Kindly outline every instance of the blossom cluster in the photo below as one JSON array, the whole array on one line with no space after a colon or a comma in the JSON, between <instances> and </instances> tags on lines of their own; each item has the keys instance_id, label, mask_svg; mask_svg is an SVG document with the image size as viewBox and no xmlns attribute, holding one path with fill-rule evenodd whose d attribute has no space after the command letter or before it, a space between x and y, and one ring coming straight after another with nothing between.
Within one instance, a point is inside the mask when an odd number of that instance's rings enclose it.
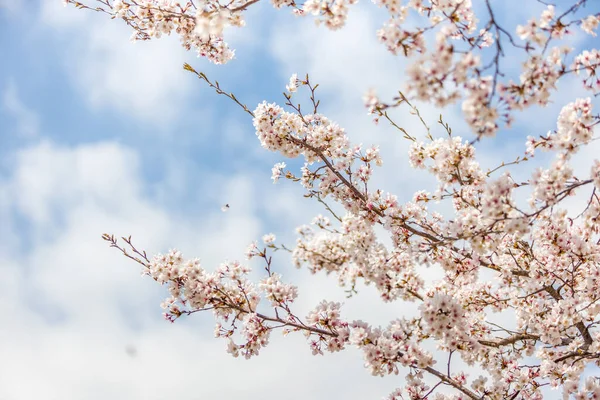
<instances>
[{"instance_id":1,"label":"blossom cluster","mask_svg":"<svg viewBox=\"0 0 600 400\"><path fill-rule=\"evenodd\" d=\"M499 23L491 2L485 1L489 15L477 17L471 0L375 0L390 16L377 35L390 52L409 58L407 90L388 104L371 90L364 99L369 112L392 123L412 142L407 156L411 167L425 170L438 181L435 192L419 191L403 204L396 194L373 188L372 177L383 164L378 147L352 143L344 128L319 112L313 83L294 74L286 85L285 104L262 102L252 111L242 106L251 116L260 146L285 158L300 158L301 169L294 171L295 162L278 162L271 170L274 183L283 178L300 184L308 198L318 199L330 215L317 215L310 225L299 227L295 247L280 246L272 233L249 245L247 257L264 261L264 276L253 282L249 267L237 261L224 263L211 273L201 267L198 259L186 260L176 250L146 260L145 253L124 251L110 235L104 238L144 266L144 273L168 287L169 296L163 303L168 321L201 311L212 311L217 321L215 336L226 339L229 354L251 358L267 345L273 330L305 333L312 354L339 352L353 345L362 351L365 367L375 376L406 372L405 386L394 391L389 399L542 399L545 387L560 388L563 398L592 399L600 392L597 380L583 378L589 365L600 366L600 160L591 161L586 177L574 174L583 147L593 145L600 116L593 112L593 98L573 99L562 108L554 131L526 139L524 155L485 172L477 158L476 142L497 133L501 120L510 123L513 111L548 105L561 79L570 73L594 95L598 94L600 57L597 48L576 53L570 46L554 43L568 40L576 27L593 36L600 20L599 15L577 15L588 1L579 0L561 13L552 5L516 28L515 36ZM135 38L145 40L176 31L185 46L221 64L234 56L222 40L225 25L243 26L242 12L256 1L221 3L212 0L182 5L168 0L101 0L105 12L125 20L135 31ZM359 284L373 285L384 302L405 301L419 304L416 318L396 318L383 328L365 321L343 319L343 304L323 300L302 318L294 312L300 289L275 272L274 251L290 251L294 266L334 276L349 295L356 295ZM426 124L411 102L414 98L443 106L462 101L462 112L476 139L458 136L440 119L445 135L435 138L428 128L426 138L420 141L395 123L387 111L405 104ZM351 0L308 0L301 5L291 0L274 0L275 8L291 7L297 15L312 15L332 30L344 26ZM522 73L516 78L502 72L502 59L509 44L512 52L523 51ZM547 163L526 169L538 150L553 152L555 157ZM297 92L308 89L312 104L307 108L291 103ZM478 370L477 377L453 368L452 355ZM427 281L430 266L439 266L443 275L438 281ZM507 166L516 166L528 172L522 180L515 179ZM430 203L450 202L447 214L437 213ZM498 313L513 317L510 329L498 322ZM580 208L566 202L574 196L586 200ZM202 75L208 84L241 105ZM435 390L441 385L452 390L452 395ZM439 350L433 354L427 350L433 344Z\"/></svg>"},{"instance_id":2,"label":"blossom cluster","mask_svg":"<svg viewBox=\"0 0 600 400\"><path fill-rule=\"evenodd\" d=\"M475 13L471 0L411 0L403 4L398 0L374 0L375 4L388 12L390 18L376 34L391 53L415 59L407 70L408 76L406 91L417 99L432 102L441 107L462 100L462 107L466 120L478 136L492 136L498 131L500 118L510 124L513 110L522 110L536 104L546 106L560 78L573 72L582 77L583 86L597 93L600 88L596 70L600 65L597 50L587 51L575 56L571 63L567 59L573 50L568 46L550 46L551 42L567 39L574 31L568 27L578 23L582 30L593 35L600 21L600 14L592 14L576 19L575 14L588 0L579 1L559 16L554 5L548 5L539 18L532 18L515 30L521 45L504 26L499 24L490 3L486 1L489 12L483 25ZM66 4L101 11L125 21L134 31L134 40L148 40L175 32L186 49L195 49L198 54L218 64L226 63L235 56L224 40L224 28L228 26L241 27L245 25L243 13L258 0L237 0L223 4L216 0L206 0L196 5L193 1L182 3L172 0L94 0L100 5L96 7L74 0L65 0ZM329 29L338 29L344 26L349 9L357 0L307 0L300 5L293 0L273 0L272 5L277 8L290 7L297 16L313 15ZM510 44L513 52L524 51L526 60L518 83L508 78L503 82L502 61ZM293 78L288 88L291 93L297 88ZM482 49L493 48L495 43L495 51L490 54Z\"/></svg>"},{"instance_id":3,"label":"blossom cluster","mask_svg":"<svg viewBox=\"0 0 600 400\"><path fill-rule=\"evenodd\" d=\"M233 59L234 53L223 39L223 30L227 25L240 27L245 25L241 12L245 3L237 1L232 2L228 7L221 6L218 1L203 1L201 6L196 6L192 1L184 3L166 0L114 0L100 1L100 6L96 7L73 0L65 0L65 4L72 4L80 8L86 8L103 11L116 18L124 20L133 30L132 40L145 40L156 39L175 32L180 38L183 46L186 50L195 49L199 56L207 57L211 61L217 64L223 64Z\"/></svg>"},{"instance_id":4,"label":"blossom cluster","mask_svg":"<svg viewBox=\"0 0 600 400\"><path fill-rule=\"evenodd\" d=\"M317 170L310 166L320 158L342 190L330 190L321 184L319 193L324 198L331 196L347 208L336 229L326 217L317 217L313 223L322 232L303 226L293 256L297 265L305 264L315 273L322 271L337 275L341 285L354 287L358 280L375 285L385 301L399 299L421 302L421 318L411 322L410 337L393 334L360 321L349 323L349 341L365 351L366 366L376 375L398 373L400 366L411 368L404 391L411 396L421 396L430 389L415 370L436 375L432 360L419 343L432 338L447 352L458 352L464 361L480 365L492 379L488 385L485 377L478 377L469 388L467 376L461 372L447 377L447 383L469 397L504 398L521 393L524 398L540 398L542 385L561 386L566 397L580 390L578 382L588 360L597 360L596 339L600 334L593 326L599 310L598 295L600 268L597 240L591 235L598 232L599 200L594 194L577 223L559 206L567 196L600 180L599 163L594 164L589 180L574 180L569 162L579 149L591 142L597 119L593 116L590 99L579 99L564 106L558 118L557 129L546 136L528 141L530 155L537 147L559 153L550 168L535 170L529 183L517 184L507 172L493 179L479 167L474 146L459 137L412 143L409 162L416 168L426 168L439 180L439 189L434 195L419 191L412 202L401 205L393 194L366 190L351 169L348 150L354 148L338 129L342 141L314 144L310 135L311 124L298 122L300 129L279 128L278 120L296 118L274 104L259 106L255 113L255 128L263 146L289 157L303 156L307 162L303 170L304 176ZM518 331L503 337L495 334L485 315L490 311L515 311ZM447 278L428 290L415 265L438 263L444 268ZM426 202L451 198L456 218L449 220L427 209ZM394 247L390 251L377 238L373 227L381 223L390 233ZM515 189L531 188L530 210L517 206ZM501 284L479 280L481 269L495 272ZM541 362L536 366L522 367L521 359L535 354ZM314 179L300 181L308 190L313 188ZM341 143L334 152L330 143ZM269 141L268 135L278 139Z\"/></svg>"},{"instance_id":5,"label":"blossom cluster","mask_svg":"<svg viewBox=\"0 0 600 400\"><path fill-rule=\"evenodd\" d=\"M581 147L592 142L594 121L590 99L579 99L565 106L557 120L557 130L538 140L530 138L527 144L530 157L537 147L558 153L549 169L536 169L527 184L517 184L507 172L494 179L477 164L475 147L458 136L413 143L408 156L413 167L427 169L439 180L437 193L417 192L412 201L401 205L393 194L369 190L356 170L373 162L381 163L376 149L352 145L341 127L319 114L304 115L273 104L261 103L254 112L254 123L260 143L266 148L287 157L304 157L301 179L288 172L284 177L299 182L311 194L317 185L320 199L333 198L347 209L345 215L333 221L319 214L309 226L302 226L291 258L298 267L306 265L312 273L336 274L340 285L353 291L358 281L375 286L384 301L402 300L420 303L418 318L393 320L386 328L373 326L362 320L349 321L342 319L341 304L324 300L302 319L291 310L299 293L296 286L283 282L281 275L272 271L270 249L279 250L274 234L263 236L264 249L254 242L247 251L248 257L264 259L266 276L255 285L248 278L250 269L238 262L223 263L213 274L202 269L198 260L186 260L175 250L143 263L145 273L169 288L170 296L163 302L168 320L208 309L217 317L216 336L227 339L227 351L234 356L252 357L268 344L272 330L303 331L313 354L341 351L352 345L362 350L365 366L373 375L399 374L406 367L406 386L393 392L389 398L421 398L433 390L424 377L430 374L460 393L457 398L522 399L542 399L542 386L561 387L564 397L585 398L599 389L594 381L579 382L589 362L600 363L600 332L595 326L600 309L600 249L597 235L600 230L600 200L594 191L600 187L600 160L594 163L588 180L574 180L569 163ZM471 380L465 371L443 372L436 368L437 357L423 346L433 340L440 351L449 353L448 368L455 352L469 365L477 365L486 373ZM593 193L586 209L575 218L560 206L568 193L590 187ZM499 335L490 320L491 312L513 311L516 328ZM427 202L451 199L455 213L451 220L427 209ZM442 280L426 286L421 265L439 264L446 274ZM518 207L514 191L530 188L529 210ZM392 240L391 248L383 244L374 230L377 225L386 228ZM492 280L480 278L485 269L495 275ZM438 392L436 398L455 398ZM538 363L523 361L534 356Z\"/></svg>"}]
</instances>

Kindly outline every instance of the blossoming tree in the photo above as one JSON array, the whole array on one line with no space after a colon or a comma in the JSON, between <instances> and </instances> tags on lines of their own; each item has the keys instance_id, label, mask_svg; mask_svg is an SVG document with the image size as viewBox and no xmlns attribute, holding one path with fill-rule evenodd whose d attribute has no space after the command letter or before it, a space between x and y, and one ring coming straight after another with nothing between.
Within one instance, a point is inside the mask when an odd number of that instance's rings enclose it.
<instances>
[{"instance_id":1,"label":"blossoming tree","mask_svg":"<svg viewBox=\"0 0 600 400\"><path fill-rule=\"evenodd\" d=\"M592 143L600 115L592 112L593 98L600 93L600 50L574 51L568 42L576 30L595 37L600 14L587 11L593 0L562 0L559 7L543 2L545 10L511 32L488 0L408 0L373 0L390 15L376 35L389 52L411 60L405 86L396 98L381 101L373 91L364 96L368 112L398 128L411 143L409 157L412 167L429 171L439 182L435 193L417 192L409 202L401 204L395 195L368 186L374 168L383 165L377 148L351 144L342 127L320 113L313 82L293 75L285 91L285 105L261 103L253 111L187 63L185 68L251 115L260 145L285 157L304 159L304 167L295 173L279 162L272 169L274 182L283 177L299 184L326 208L309 226L302 226L294 248L278 245L273 234L250 246L246 256L264 260L264 279L252 283L246 264L229 261L210 273L195 259L185 259L177 250L149 257L127 238L103 237L114 247L143 266L143 272L168 289L169 296L163 304L169 321L201 311L212 312L217 321L215 335L226 340L232 356L254 357L268 342L272 331L303 332L313 353L337 352L353 345L363 350L365 365L373 375L398 374L400 369L408 371L403 387L391 393L389 399L543 399L547 386L561 390L563 398L600 399L600 381L583 375L586 367L600 363L600 160L590 163L587 176L575 177L571 166L583 147ZM166 34L178 34L184 47L218 64L231 61L234 54L223 39L224 26L244 27L244 12L260 0L90 0L86 3L65 0L76 7L99 11L132 27L134 40L150 40ZM341 304L323 300L305 317L293 311L299 289L272 269L272 255L276 250L290 251L296 266L337 275L340 285L352 291L358 281L374 285L385 302L408 301L420 304L417 318L398 318L385 327L374 327L365 321L344 319ZM484 172L477 161L475 144L508 128L515 112L549 104L558 81L574 74L591 96L572 100L558 115L556 129L538 137L528 137L523 155ZM440 120L448 135L435 139L411 101L428 101L440 107L459 102L471 131L469 141L457 136ZM343 29L349 9L357 0L272 0L274 8L290 8L297 16L311 16L330 29ZM424 122L424 140L398 126L388 111L406 106ZM553 152L555 159L547 168L531 168L529 180L518 183L504 167L510 164L524 170L538 151ZM512 57L522 56L522 73L516 82L503 74L509 50ZM450 367L453 354L482 372L473 378ZM423 266L438 265L444 270L444 278L428 285L423 278ZM451 202L452 215L442 215L427 208L431 202ZM511 330L494 321L500 311L509 311L514 318ZM306 89L311 99L308 109L294 103L293 94ZM575 195L585 199L582 210L567 209L565 200ZM386 247L374 229L382 226L393 243ZM337 202L346 212L340 216L326 203ZM434 342L439 350L433 354L424 348ZM530 199L522 204L523 192Z\"/></svg>"}]
</instances>

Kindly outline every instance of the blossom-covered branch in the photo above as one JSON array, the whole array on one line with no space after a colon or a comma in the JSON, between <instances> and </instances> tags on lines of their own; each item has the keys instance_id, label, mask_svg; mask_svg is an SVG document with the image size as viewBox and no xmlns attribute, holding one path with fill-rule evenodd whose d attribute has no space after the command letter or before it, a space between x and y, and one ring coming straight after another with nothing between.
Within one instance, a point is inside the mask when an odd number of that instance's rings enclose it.
<instances>
[{"instance_id":1,"label":"blossom-covered branch","mask_svg":"<svg viewBox=\"0 0 600 400\"><path fill-rule=\"evenodd\" d=\"M382 165L377 149L351 145L342 128L319 114L303 114L291 103L292 91L285 97L291 113L276 105L262 103L251 113L258 137L264 147L288 157L302 156L306 162L298 178L290 170L279 175L302 184L309 193L318 193L321 199L331 197L347 209L337 228L327 217L319 216L312 222L316 229L306 226L299 229L300 237L292 254L297 266L306 265L315 273L322 270L337 275L341 286L354 288L358 279L376 286L384 301L405 300L420 302L421 316L413 320L399 319L386 328L375 328L362 321L342 321L339 304L323 302L303 321L290 308L298 289L282 282L280 275L271 271L271 257L266 248L279 249L270 235L265 238L266 249L252 245L247 256L265 259L267 277L256 286L242 277L250 270L238 263L223 264L214 275L199 270L196 261L184 261L178 252L156 257L151 263L141 260L154 280L168 284L173 296L165 302L168 320L209 308L230 327L217 324L217 335L231 339L240 323L244 344L229 343L229 349L234 355L243 350L246 357L258 354L258 349L267 344L271 329L305 332L314 353L343 350L348 343L364 349L367 367L376 375L398 373L400 365L410 369L406 391L416 398L432 389L422 381L422 373L429 373L473 399L501 392L502 396L535 396L544 385L562 385L566 393L572 393L587 362L600 360L596 319L600 305L600 278L590 281L590 276L600 276L596 239L600 202L593 195L582 213L574 220L558 208L568 195L587 186L598 187L600 162L594 165L591 179L576 180L565 163L593 139L590 101L577 101L563 108L556 131L538 141L531 138L527 156L532 157L537 149L558 151L558 159L549 170L535 170L528 184L516 184L507 173L494 180L477 165L474 146L456 137L412 143L409 160L417 168L428 168L440 182L437 193L418 192L411 203L400 205L393 194L367 190L373 164ZM466 374L459 379L434 369L435 359L421 346L434 339L441 350L458 353L467 363L479 363L494 380L492 386L473 383L473 389L466 386ZM500 337L489 327L489 311L513 310L516 314L518 331ZM441 264L446 279L427 289L417 267L426 264ZM452 199L456 217L448 220L427 210L428 201ZM530 211L522 212L514 198L514 190L531 189ZM390 250L380 243L373 229L379 223L389 231L394 245ZM258 311L260 289L275 311L274 318ZM527 380L522 379L524 368L518 361L535 352L541 363L527 366ZM478 279L481 267L495 272L500 285ZM288 88L308 87L314 97L311 81L294 78ZM203 76L199 77L246 110L245 105ZM551 146L565 135L569 135L571 146ZM194 304L197 288L202 288L201 301ZM213 285L208 296L206 281Z\"/></svg>"},{"instance_id":2,"label":"blossom-covered branch","mask_svg":"<svg viewBox=\"0 0 600 400\"><path fill-rule=\"evenodd\" d=\"M415 59L407 71L408 77L406 92L415 98L444 106L463 99L462 106L467 121L479 136L489 136L497 133L499 118L509 125L514 110L523 110L535 104L547 105L559 79L571 73L581 76L585 86L596 95L600 90L600 83L596 71L600 65L600 56L597 50L585 51L575 57L571 54L574 49L564 45L550 46L554 42L565 39L576 24L589 35L594 35L600 21L600 14L591 14L583 18L575 18L576 13L586 5L587 0L576 1L560 15L556 15L555 6L549 4L539 19L533 18L517 28L518 40L499 21L489 0L485 0L487 15L482 16L485 23L479 24L471 0L431 0L429 6L421 0L411 0L404 6L397 0L376 0L375 4L388 11L390 18L377 33L380 40L392 53ZM243 12L258 1L235 0L224 3L214 0L180 2L161 0L90 0L86 2L65 0L65 3L106 13L112 17L122 19L134 29L134 40L147 40L174 32L181 37L182 45L188 49L196 49L199 54L218 64L229 62L235 56L224 40L224 27L229 26L244 27ZM275 8L290 7L298 16L313 15L331 29L341 28L345 23L349 8L357 0L307 0L300 4L292 0L272 0ZM523 72L516 83L502 72L502 60L513 52L522 52L525 57Z\"/></svg>"},{"instance_id":3,"label":"blossom-covered branch","mask_svg":"<svg viewBox=\"0 0 600 400\"><path fill-rule=\"evenodd\" d=\"M561 388L564 398L586 399L600 397L600 383L584 374L589 365L600 366L600 160L591 161L584 176L576 176L573 165L586 161L580 150L595 143L600 114L594 114L593 98L569 99L556 119L556 129L538 137L528 136L521 155L485 171L478 162L476 144L499 131L501 121L509 123L515 110L548 105L560 79L573 74L594 97L600 90L600 51L588 48L577 54L566 44L575 28L593 37L600 21L599 14L582 15L588 0L570 1L560 13L552 4L511 32L500 19L493 2L485 0L478 19L471 0L376 1L390 16L377 35L390 52L413 59L407 71L407 85L397 96L384 102L373 90L363 97L368 112L378 120L385 119L411 143L408 158L411 167L429 172L437 181L435 192L419 191L403 204L395 194L375 188L370 179L383 164L378 147L353 144L342 127L318 111L317 85L294 74L286 87L283 104L262 102L252 111L236 96L188 64L184 66L220 95L226 96L250 116L261 146L286 158L300 158L304 167L292 171L283 160L272 167L273 182L285 179L302 186L306 197L316 199L334 219L318 214L309 225L300 226L295 246L277 244L274 235L266 235L261 246L253 242L246 255L264 261L264 278L255 282L249 279L250 267L238 261L224 263L213 272L205 270L197 259L187 260L176 250L150 258L126 237L122 246L112 235L103 235L110 245L143 266L143 273L169 288L169 296L163 304L168 321L202 311L212 311L217 321L215 335L227 340L229 353L250 358L268 344L271 331L303 332L313 353L336 352L354 345L363 351L366 368L375 376L406 372L405 386L393 392L389 399L542 399L545 387ZM66 0L81 8L91 8L123 20L134 29L135 39L145 40L174 32L181 36L183 45L220 64L234 57L224 40L225 25L243 26L243 12L257 1L182 3L164 0L96 0L98 7ZM354 296L359 282L375 286L383 302L408 301L418 305L419 314L413 318L399 317L384 327L343 319L342 304L324 300L303 318L292 310L300 289L285 280L273 266L277 250L289 250L295 266L336 276L339 284ZM303 3L275 0L275 8L291 7L297 15L313 14L330 29L342 28L352 0L308 0ZM418 110L413 100L424 100L441 107L461 100L463 113L473 132L458 137L441 117L434 128ZM424 132L410 132L392 117L393 109L407 106ZM522 55L522 74L512 78L502 70L507 56ZM452 371L453 356L482 372L472 379L466 371ZM429 284L425 278L431 265L442 269L444 278ZM432 202L449 202L449 213L437 213L430 206ZM553 155L549 164L531 162L542 150ZM310 101L303 105L296 102L296 92L306 90ZM510 329L501 321L500 312L513 318ZM527 178L516 180L510 172L516 168ZM584 199L576 208L568 202L572 198ZM386 238L375 231L383 226ZM425 350L433 343L436 353Z\"/></svg>"}]
</instances>

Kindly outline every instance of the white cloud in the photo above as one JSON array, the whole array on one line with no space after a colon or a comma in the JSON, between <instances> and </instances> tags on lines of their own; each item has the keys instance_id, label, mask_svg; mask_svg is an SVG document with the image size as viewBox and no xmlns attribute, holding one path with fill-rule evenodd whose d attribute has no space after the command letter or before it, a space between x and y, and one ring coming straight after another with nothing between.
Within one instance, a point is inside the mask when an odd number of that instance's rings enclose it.
<instances>
[{"instance_id":1,"label":"white cloud","mask_svg":"<svg viewBox=\"0 0 600 400\"><path fill-rule=\"evenodd\" d=\"M20 98L18 89L14 80L8 80L8 83L2 97L2 104L3 108L15 121L18 133L25 137L32 137L37 135L39 130L39 120L38 115L25 105Z\"/></svg>"},{"instance_id":2,"label":"white cloud","mask_svg":"<svg viewBox=\"0 0 600 400\"><path fill-rule=\"evenodd\" d=\"M18 209L19 218L30 227L18 233L27 241L26 252L0 260L0 306L7 321L19 322L0 325L0 352L8 362L0 364L0 397L18 400L40 398L68 400L117 398L153 400L173 398L192 399L218 396L224 399L261 396L265 399L298 399L331 394L331 387L336 386L336 396L347 398L381 397L394 388L394 378L374 379L363 368L359 351L351 350L342 354L314 357L301 335L284 338L275 332L271 344L260 357L249 362L232 358L224 352L225 343L212 338L213 324L211 315L199 315L171 325L161 320L158 303L167 294L149 279L140 279L138 266L105 245L98 236L105 231L133 235L135 242L150 251L164 250L176 244L189 257L200 256L208 269L223 260L243 251L247 243L263 233L255 213L264 193L245 174L224 179L208 174L207 188L217 181L221 182L223 196L234 199L231 211L224 214L217 208L185 216L164 209L150 198L142 179L136 152L115 143L100 143L69 147L43 142L17 153L14 172L0 186L6 198L0 204L2 215L9 206ZM306 270L295 274L284 261L276 266L285 275L299 277L303 301L298 305L301 315L324 297L333 300L344 300L343 291L335 289L331 278L308 278ZM384 312L395 315L394 306L380 308L376 296L372 293L365 298L347 300L351 315ZM348 378L361 383L358 387L343 384ZM304 278L310 279L311 285L302 285ZM135 355L128 354L127 347L133 347ZM280 200L273 192L271 200Z\"/></svg>"},{"instance_id":3,"label":"white cloud","mask_svg":"<svg viewBox=\"0 0 600 400\"><path fill-rule=\"evenodd\" d=\"M121 20L112 20L104 15L87 10L78 10L73 7L64 7L57 1L42 2L40 18L42 25L41 34L49 34L58 35L64 38L65 47L59 50L63 57L65 70L82 97L92 107L118 110L121 114L133 116L159 126L168 127L177 118L187 114L187 103L193 90L192 77L183 70L182 66L186 58L186 52L180 47L177 37L167 37L149 42L133 43L129 41L131 30Z\"/></svg>"},{"instance_id":4,"label":"white cloud","mask_svg":"<svg viewBox=\"0 0 600 400\"><path fill-rule=\"evenodd\" d=\"M342 31L332 31L323 26L315 27L311 16L296 20L291 23L276 22L272 28L271 43L272 54L281 65L286 79L293 73L298 73L302 77L307 71L316 83L322 84L320 90L335 93L335 99L345 104L351 103L360 104L361 97L368 88L372 87L386 95L392 95L401 85L403 63L401 58L390 55L382 44L378 43L376 36L379 22L372 11L373 7L352 6L347 24ZM287 80L282 82L282 87Z\"/></svg>"},{"instance_id":5,"label":"white cloud","mask_svg":"<svg viewBox=\"0 0 600 400\"><path fill-rule=\"evenodd\" d=\"M8 11L9 13L18 14L22 12L24 1L22 0L0 0L0 9L3 9Z\"/></svg>"}]
</instances>

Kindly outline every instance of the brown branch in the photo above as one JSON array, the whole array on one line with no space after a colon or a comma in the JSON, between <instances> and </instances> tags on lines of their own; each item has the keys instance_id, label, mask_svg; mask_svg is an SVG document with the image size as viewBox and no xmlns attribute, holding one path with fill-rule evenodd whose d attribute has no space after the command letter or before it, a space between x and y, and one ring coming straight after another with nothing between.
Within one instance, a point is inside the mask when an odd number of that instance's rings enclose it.
<instances>
[{"instance_id":1,"label":"brown branch","mask_svg":"<svg viewBox=\"0 0 600 400\"><path fill-rule=\"evenodd\" d=\"M246 3L240 6L234 8L229 10L232 12L232 13L245 10L245 9L251 5L256 3L260 1L261 0L251 0Z\"/></svg>"},{"instance_id":2,"label":"brown branch","mask_svg":"<svg viewBox=\"0 0 600 400\"><path fill-rule=\"evenodd\" d=\"M478 340L478 344L479 343L485 346L498 348L502 346L513 344L519 341L524 340L539 340L540 336L523 333L522 334L518 334L496 341L482 340Z\"/></svg>"},{"instance_id":3,"label":"brown branch","mask_svg":"<svg viewBox=\"0 0 600 400\"><path fill-rule=\"evenodd\" d=\"M436 370L431 367L426 367L422 369L439 378L443 382L453 387L466 395L470 398L474 400L479 400L481 397L474 392L463 386L451 378L440 372Z\"/></svg>"},{"instance_id":4,"label":"brown branch","mask_svg":"<svg viewBox=\"0 0 600 400\"><path fill-rule=\"evenodd\" d=\"M588 329L582 320L573 325L578 329L582 336L584 340L584 344L583 348L586 349L593 343L593 339ZM547 293L557 301L563 300L563 298L558 291L551 286L547 286L545 289Z\"/></svg>"},{"instance_id":5,"label":"brown branch","mask_svg":"<svg viewBox=\"0 0 600 400\"><path fill-rule=\"evenodd\" d=\"M258 317L262 319L267 321L276 322L280 323L284 325L293 327L297 329L309 331L320 335L327 336L336 337L339 335L334 332L297 323L288 321L283 319L279 317L271 317L261 313L255 313ZM233 305L227 305L231 308L241 312L242 313L253 313L239 306Z\"/></svg>"}]
</instances>

